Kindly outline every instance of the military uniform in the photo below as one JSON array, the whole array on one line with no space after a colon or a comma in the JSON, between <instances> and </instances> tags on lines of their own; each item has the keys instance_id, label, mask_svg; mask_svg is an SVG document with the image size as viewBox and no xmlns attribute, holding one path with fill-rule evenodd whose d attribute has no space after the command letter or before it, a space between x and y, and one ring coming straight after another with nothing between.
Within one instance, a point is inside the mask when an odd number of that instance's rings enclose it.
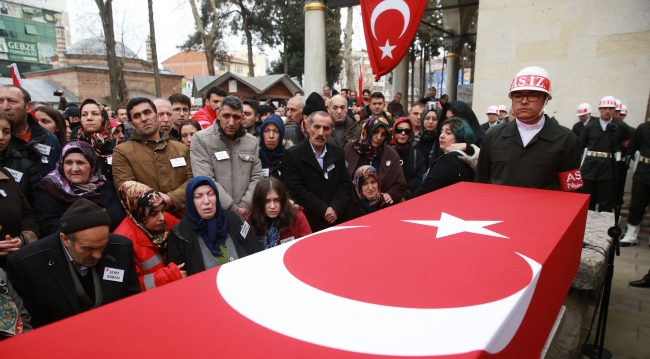
<instances>
[{"instance_id":1,"label":"military uniform","mask_svg":"<svg viewBox=\"0 0 650 359\"><path fill-rule=\"evenodd\" d=\"M622 161L617 163L618 171L619 187L617 191L618 200L618 204L622 206L623 202L624 193L625 187L625 183L627 176L627 172L629 168L629 164L625 160L625 156L627 152L629 141L624 141L621 143L622 147ZM619 120L622 124L626 128L630 139L634 136L635 129L623 121Z\"/></svg>"},{"instance_id":2,"label":"military uniform","mask_svg":"<svg viewBox=\"0 0 650 359\"><path fill-rule=\"evenodd\" d=\"M475 181L479 182L533 188L571 191L581 187L579 168L580 162L580 149L577 137L570 131L545 115L544 123L541 129L525 147L518 129L516 121L492 128L487 134L482 144L477 167Z\"/></svg>"},{"instance_id":3,"label":"military uniform","mask_svg":"<svg viewBox=\"0 0 650 359\"><path fill-rule=\"evenodd\" d=\"M580 122L575 123L573 127L572 128L572 132L574 132L578 138L579 136L580 138L581 133L585 126L584 122L578 121ZM595 121L599 121L597 117L590 116L589 120L588 120L587 124Z\"/></svg>"},{"instance_id":4,"label":"military uniform","mask_svg":"<svg viewBox=\"0 0 650 359\"><path fill-rule=\"evenodd\" d=\"M640 156L637 160L636 169L633 176L632 194L629 214L627 222L632 225L638 226L640 224L647 207L650 203L650 122L646 122L638 127L634 133L627 149L627 154L632 155L639 150Z\"/></svg>"},{"instance_id":5,"label":"military uniform","mask_svg":"<svg viewBox=\"0 0 650 359\"><path fill-rule=\"evenodd\" d=\"M581 167L581 172L584 183L583 192L591 195L589 209L595 211L597 203L600 211L613 212L613 200L614 190L613 181L613 170L611 167L611 144L609 132L602 129L600 119L594 121L590 121L585 127L580 136L580 148L587 148L587 153ZM610 122L618 127L614 134L614 153L622 150L622 142L629 140L629 133L627 127L620 121L612 118ZM621 166L617 164L617 172Z\"/></svg>"}]
</instances>

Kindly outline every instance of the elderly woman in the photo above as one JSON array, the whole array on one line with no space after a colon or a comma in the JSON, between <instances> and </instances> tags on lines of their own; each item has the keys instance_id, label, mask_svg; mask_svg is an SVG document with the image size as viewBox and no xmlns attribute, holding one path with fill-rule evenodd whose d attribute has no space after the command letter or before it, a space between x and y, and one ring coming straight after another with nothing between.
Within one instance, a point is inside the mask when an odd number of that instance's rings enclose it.
<instances>
[{"instance_id":1,"label":"elderly woman","mask_svg":"<svg viewBox=\"0 0 650 359\"><path fill-rule=\"evenodd\" d=\"M56 136L62 146L66 144L69 140L69 128L66 121L59 111L50 106L40 106L35 109L35 114L41 126Z\"/></svg>"},{"instance_id":2,"label":"elderly woman","mask_svg":"<svg viewBox=\"0 0 650 359\"><path fill-rule=\"evenodd\" d=\"M267 177L259 181L253 193L250 217L251 229L256 233L263 248L268 249L277 245L311 234L312 232L307 220L300 207L297 208L292 204L284 185L279 179L272 177Z\"/></svg>"},{"instance_id":3,"label":"elderly woman","mask_svg":"<svg viewBox=\"0 0 650 359\"><path fill-rule=\"evenodd\" d=\"M85 99L80 106L81 122L82 126L78 131L76 139L89 143L92 147L99 160L102 173L108 180L113 181L112 168L112 153L116 143L112 139L112 134L110 121L108 113L104 107L93 99Z\"/></svg>"},{"instance_id":4,"label":"elderly woman","mask_svg":"<svg viewBox=\"0 0 650 359\"><path fill-rule=\"evenodd\" d=\"M416 197L448 186L462 181L473 182L479 153L479 148L475 145L470 145L466 152L458 150L448 151L454 144L461 143L473 143L474 139L474 134L471 128L463 119L453 117L443 122L439 139L441 152L445 154L433 161L429 169L423 182L417 190L414 195Z\"/></svg>"},{"instance_id":5,"label":"elderly woman","mask_svg":"<svg viewBox=\"0 0 650 359\"><path fill-rule=\"evenodd\" d=\"M277 178L281 178L282 158L286 149L292 146L293 142L289 140L284 140L284 125L281 118L275 114L270 114L263 122L261 126L261 134L259 144L259 155L263 170L264 177L272 176Z\"/></svg>"},{"instance_id":6,"label":"elderly woman","mask_svg":"<svg viewBox=\"0 0 650 359\"><path fill-rule=\"evenodd\" d=\"M106 179L100 170L98 158L90 144L80 141L71 141L63 147L61 159L56 165L56 169L51 172L37 184L35 207L40 223L43 236L49 235L59 230L59 219L78 198L85 198L95 203L106 210L111 219L110 232L114 230L124 218L125 214L117 197L113 183Z\"/></svg>"},{"instance_id":7,"label":"elderly woman","mask_svg":"<svg viewBox=\"0 0 650 359\"><path fill-rule=\"evenodd\" d=\"M355 172L352 182L353 191L352 192L352 200L345 215L346 219L349 220L374 212L389 205L386 201L380 190L380 185L379 176L375 168L369 165L365 165L358 168Z\"/></svg>"},{"instance_id":8,"label":"elderly woman","mask_svg":"<svg viewBox=\"0 0 650 359\"><path fill-rule=\"evenodd\" d=\"M168 255L166 261L170 266L176 263L184 263L188 275L192 275L261 251L262 249L257 237L243 218L235 212L223 209L220 204L218 192L216 185L208 176L198 176L190 180L186 188L186 215L172 230L169 237Z\"/></svg>"},{"instance_id":9,"label":"elderly woman","mask_svg":"<svg viewBox=\"0 0 650 359\"><path fill-rule=\"evenodd\" d=\"M27 147L27 152L20 152L10 148L9 147L13 130L14 122L8 118L5 112L0 109L0 167L6 168L13 178L20 191L26 198L28 203L32 204L35 198L36 186L41 179L41 176L36 167L35 163L41 159L41 154L32 146Z\"/></svg>"},{"instance_id":10,"label":"elderly woman","mask_svg":"<svg viewBox=\"0 0 650 359\"><path fill-rule=\"evenodd\" d=\"M32 210L27 200L23 195L13 177L7 169L0 167L0 268L6 268L5 263L7 256L29 243L36 241L40 236L40 231L36 215Z\"/></svg>"},{"instance_id":11,"label":"elderly woman","mask_svg":"<svg viewBox=\"0 0 650 359\"><path fill-rule=\"evenodd\" d=\"M186 145L189 151L191 147L191 141L193 136L196 132L201 131L201 126L196 120L188 119L182 121L179 126L179 136L182 143Z\"/></svg>"},{"instance_id":12,"label":"elderly woman","mask_svg":"<svg viewBox=\"0 0 650 359\"><path fill-rule=\"evenodd\" d=\"M434 107L424 108L421 117L422 129L418 135L414 137L412 144L414 148L420 151L424 158L427 169L432 160L436 158L434 154L436 152L435 148L439 134L438 128L439 116L438 112Z\"/></svg>"},{"instance_id":13,"label":"elderly woman","mask_svg":"<svg viewBox=\"0 0 650 359\"><path fill-rule=\"evenodd\" d=\"M165 258L167 253L169 230L178 223L178 219L165 211L165 201L159 193L150 187L141 183L133 181L125 181L120 187L119 191L122 199L122 205L127 214L127 216L113 233L128 237L133 243L135 264L142 291L150 290L165 284L184 278L187 274L182 263L178 265L171 263L165 266Z\"/></svg>"},{"instance_id":14,"label":"elderly woman","mask_svg":"<svg viewBox=\"0 0 650 359\"><path fill-rule=\"evenodd\" d=\"M425 173L427 169L423 155L410 144L414 136L414 127L410 119L402 117L395 121L392 131L393 135L391 146L396 150L400 157L400 161L405 178L408 187L403 198L405 200L412 198L413 194L422 182Z\"/></svg>"},{"instance_id":15,"label":"elderly woman","mask_svg":"<svg viewBox=\"0 0 650 359\"><path fill-rule=\"evenodd\" d=\"M381 187L380 189L387 204L397 203L401 201L407 188L406 181L400 163L400 156L393 148L388 145L391 140L390 127L388 121L382 117L371 117L363 128L360 139L348 142L344 147L345 154L345 158L348 164L348 170L351 180L354 176L356 170L362 166L367 165L373 166L382 179Z\"/></svg>"}]
</instances>

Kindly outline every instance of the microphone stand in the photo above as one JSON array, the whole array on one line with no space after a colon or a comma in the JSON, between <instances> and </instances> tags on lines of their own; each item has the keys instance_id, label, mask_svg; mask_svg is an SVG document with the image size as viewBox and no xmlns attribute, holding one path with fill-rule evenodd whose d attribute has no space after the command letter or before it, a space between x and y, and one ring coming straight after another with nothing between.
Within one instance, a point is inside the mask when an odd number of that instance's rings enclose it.
<instances>
[{"instance_id":1,"label":"microphone stand","mask_svg":"<svg viewBox=\"0 0 650 359\"><path fill-rule=\"evenodd\" d=\"M609 359L613 356L611 352L604 348L604 343L611 291L614 268L614 256L620 256L619 239L622 233L619 226L620 208L618 201L618 173L616 165L615 140L614 134L618 127L610 122L606 127L606 131L609 133L610 141L611 162L613 174L613 185L614 189L613 194L614 222L614 226L610 227L607 232L612 239L607 259L608 260L606 273L597 328L594 340L594 344L585 344L582 349L582 355L594 359Z\"/></svg>"}]
</instances>

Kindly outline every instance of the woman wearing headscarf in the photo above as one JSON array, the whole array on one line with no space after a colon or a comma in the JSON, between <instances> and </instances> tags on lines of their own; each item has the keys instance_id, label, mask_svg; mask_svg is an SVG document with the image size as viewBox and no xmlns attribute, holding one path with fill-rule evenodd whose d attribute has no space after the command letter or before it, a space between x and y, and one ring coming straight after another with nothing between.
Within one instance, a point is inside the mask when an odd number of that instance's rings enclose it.
<instances>
[{"instance_id":1,"label":"woman wearing headscarf","mask_svg":"<svg viewBox=\"0 0 650 359\"><path fill-rule=\"evenodd\" d=\"M56 168L38 183L36 192L34 205L40 222L42 236L47 236L59 230L59 219L78 198L85 198L95 203L106 210L111 219L110 231L113 232L124 218L125 214L118 200L113 183L105 178L101 171L98 159L93 149L88 143L81 141L71 141L63 147L61 159L56 163Z\"/></svg>"},{"instance_id":2,"label":"woman wearing headscarf","mask_svg":"<svg viewBox=\"0 0 650 359\"><path fill-rule=\"evenodd\" d=\"M470 145L473 144L480 148L483 140L485 136L485 132L481 126L478 119L473 111L465 102L459 101L453 101L447 103L443 108L444 116L444 120L454 117L462 119L471 129L474 134L474 139L470 144L459 142L448 148L445 150L448 152L456 150L467 151L471 155L472 150ZM441 151L439 144L435 146L434 159L439 157L445 153Z\"/></svg>"},{"instance_id":3,"label":"woman wearing headscarf","mask_svg":"<svg viewBox=\"0 0 650 359\"><path fill-rule=\"evenodd\" d=\"M356 170L362 166L367 165L373 166L381 177L382 181L380 190L387 204L391 204L400 202L407 188L406 181L400 163L400 155L389 144L391 140L390 126L386 118L373 116L368 121L362 129L361 136L358 140L350 141L344 146L345 158L348 164L348 171L351 179L353 178Z\"/></svg>"},{"instance_id":4,"label":"woman wearing headscarf","mask_svg":"<svg viewBox=\"0 0 650 359\"><path fill-rule=\"evenodd\" d=\"M422 128L420 132L412 141L412 146L422 154L425 161L425 165L427 169L434 157L435 148L439 134L438 126L439 120L439 112L433 107L428 107L423 110L421 117Z\"/></svg>"},{"instance_id":5,"label":"woman wearing headscarf","mask_svg":"<svg viewBox=\"0 0 650 359\"><path fill-rule=\"evenodd\" d=\"M219 199L218 190L215 183L207 176L198 176L190 180L186 188L186 215L172 230L169 237L168 255L166 261L170 265L177 263L185 263L185 269L189 276L235 260L259 252L262 248L257 237L243 217L236 213L222 208Z\"/></svg>"},{"instance_id":6,"label":"woman wearing headscarf","mask_svg":"<svg viewBox=\"0 0 650 359\"><path fill-rule=\"evenodd\" d=\"M414 193L422 182L424 174L426 173L427 168L425 160L421 153L410 144L414 136L414 127L410 119L406 117L401 117L395 121L392 131L393 137L391 145L400 156L400 161L405 178L408 187L403 197L404 201L412 198Z\"/></svg>"},{"instance_id":7,"label":"woman wearing headscarf","mask_svg":"<svg viewBox=\"0 0 650 359\"><path fill-rule=\"evenodd\" d=\"M178 219L165 211L165 201L159 193L147 185L134 181L126 181L121 185L119 190L123 206L127 216L113 233L128 237L133 243L135 264L142 290L150 290L165 284L184 278L187 274L183 269L184 263L177 265L171 262L165 267L165 257L167 256L168 238L171 228L178 223Z\"/></svg>"},{"instance_id":8,"label":"woman wearing headscarf","mask_svg":"<svg viewBox=\"0 0 650 359\"><path fill-rule=\"evenodd\" d=\"M456 183L464 181L473 183L479 154L479 148L472 144L474 135L472 130L468 124L462 119L453 117L443 122L439 138L439 142L443 155L432 162L425 177L423 182L415 192L414 197L429 193ZM459 150L445 151L456 143L470 143L469 147L473 150L471 155Z\"/></svg>"},{"instance_id":9,"label":"woman wearing headscarf","mask_svg":"<svg viewBox=\"0 0 650 359\"><path fill-rule=\"evenodd\" d=\"M283 183L279 179L272 177L260 179L254 191L250 214L251 229L257 234L263 249L268 249L280 244L305 236L312 233L311 229L301 207L294 206Z\"/></svg>"},{"instance_id":10,"label":"woman wearing headscarf","mask_svg":"<svg viewBox=\"0 0 650 359\"><path fill-rule=\"evenodd\" d=\"M355 172L352 182L352 200L346 212L346 219L349 220L374 212L389 205L385 200L380 190L380 185L379 176L375 168L369 165L365 165L358 168Z\"/></svg>"},{"instance_id":11,"label":"woman wearing headscarf","mask_svg":"<svg viewBox=\"0 0 650 359\"><path fill-rule=\"evenodd\" d=\"M282 158L286 148L290 147L294 144L289 140L284 141L284 134L285 130L281 118L277 115L271 114L262 122L261 129L261 134L259 142L259 155L263 170L264 177L273 176L271 177L281 178ZM287 147L285 142L289 142Z\"/></svg>"},{"instance_id":12,"label":"woman wearing headscarf","mask_svg":"<svg viewBox=\"0 0 650 359\"><path fill-rule=\"evenodd\" d=\"M80 106L81 122L81 128L79 128L76 139L90 144L95 152L99 160L102 172L109 181L113 181L112 168L112 153L116 143L112 139L112 131L109 116L107 110L99 103L92 99L85 99Z\"/></svg>"}]
</instances>

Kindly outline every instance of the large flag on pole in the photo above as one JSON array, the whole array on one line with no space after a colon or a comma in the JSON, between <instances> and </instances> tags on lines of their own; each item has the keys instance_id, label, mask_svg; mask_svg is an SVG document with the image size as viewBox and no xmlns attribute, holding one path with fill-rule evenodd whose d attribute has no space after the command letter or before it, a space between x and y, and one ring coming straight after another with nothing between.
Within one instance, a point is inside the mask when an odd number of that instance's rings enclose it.
<instances>
[{"instance_id":1,"label":"large flag on pole","mask_svg":"<svg viewBox=\"0 0 650 359\"><path fill-rule=\"evenodd\" d=\"M360 0L362 18L368 52L376 82L382 76L392 71L400 62L406 54L419 26L420 21L428 1L416 0Z\"/></svg>"}]
</instances>

